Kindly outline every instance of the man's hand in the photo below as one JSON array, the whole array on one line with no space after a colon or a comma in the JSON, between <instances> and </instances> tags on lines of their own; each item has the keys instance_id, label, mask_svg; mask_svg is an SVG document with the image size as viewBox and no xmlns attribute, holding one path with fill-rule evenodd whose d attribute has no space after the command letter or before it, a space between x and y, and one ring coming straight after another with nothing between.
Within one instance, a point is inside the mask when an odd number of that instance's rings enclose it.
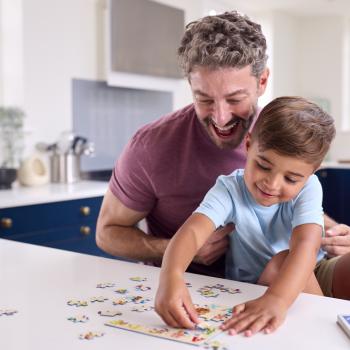
<instances>
[{"instance_id":1,"label":"man's hand","mask_svg":"<svg viewBox=\"0 0 350 350\"><path fill-rule=\"evenodd\" d=\"M350 227L344 224L337 224L333 226L325 231L325 237L322 238L322 247L327 253L329 257L335 257L333 256L343 255L350 252Z\"/></svg>"},{"instance_id":2,"label":"man's hand","mask_svg":"<svg viewBox=\"0 0 350 350\"><path fill-rule=\"evenodd\" d=\"M175 327L194 329L196 323L200 323L189 293L182 278L168 276L164 279L161 279L155 301L155 310L168 326Z\"/></svg>"},{"instance_id":3,"label":"man's hand","mask_svg":"<svg viewBox=\"0 0 350 350\"><path fill-rule=\"evenodd\" d=\"M219 228L215 231L213 233L197 253L193 261L205 265L210 265L223 255L226 251L228 247L229 243L229 239L228 234L234 230L234 224L229 224L221 228Z\"/></svg>"}]
</instances>

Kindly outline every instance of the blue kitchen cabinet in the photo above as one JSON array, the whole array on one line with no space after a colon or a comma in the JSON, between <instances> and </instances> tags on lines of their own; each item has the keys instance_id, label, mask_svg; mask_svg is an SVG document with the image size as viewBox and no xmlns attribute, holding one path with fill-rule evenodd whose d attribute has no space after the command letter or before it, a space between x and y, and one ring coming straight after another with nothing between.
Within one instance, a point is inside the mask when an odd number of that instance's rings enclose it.
<instances>
[{"instance_id":1,"label":"blue kitchen cabinet","mask_svg":"<svg viewBox=\"0 0 350 350\"><path fill-rule=\"evenodd\" d=\"M350 197L350 169L342 168L327 168L319 170L316 174L322 184L323 192L323 204L324 212L339 223L344 223L350 225L350 211L349 207Z\"/></svg>"},{"instance_id":2,"label":"blue kitchen cabinet","mask_svg":"<svg viewBox=\"0 0 350 350\"><path fill-rule=\"evenodd\" d=\"M95 255L110 257L97 247L95 241L95 237L96 223L103 197L95 197L81 199L15 207L0 209L0 238L50 247Z\"/></svg>"}]
</instances>

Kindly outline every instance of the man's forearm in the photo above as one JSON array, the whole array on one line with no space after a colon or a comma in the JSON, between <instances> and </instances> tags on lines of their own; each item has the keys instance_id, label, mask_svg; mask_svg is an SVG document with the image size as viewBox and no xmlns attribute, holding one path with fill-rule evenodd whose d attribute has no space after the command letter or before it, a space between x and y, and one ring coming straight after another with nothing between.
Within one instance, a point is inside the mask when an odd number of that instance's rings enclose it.
<instances>
[{"instance_id":1,"label":"man's forearm","mask_svg":"<svg viewBox=\"0 0 350 350\"><path fill-rule=\"evenodd\" d=\"M114 256L118 256L140 261L161 263L164 252L169 242L169 239L159 238L149 235L136 227L110 226L106 226L98 230L96 237L97 244L101 249Z\"/></svg>"}]
</instances>

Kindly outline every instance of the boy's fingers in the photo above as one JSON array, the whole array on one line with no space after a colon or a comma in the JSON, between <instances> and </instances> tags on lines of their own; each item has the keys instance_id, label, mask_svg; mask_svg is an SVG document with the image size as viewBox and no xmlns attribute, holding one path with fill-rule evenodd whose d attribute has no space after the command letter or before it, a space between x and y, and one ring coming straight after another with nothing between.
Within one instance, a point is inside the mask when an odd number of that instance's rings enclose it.
<instances>
[{"instance_id":1,"label":"boy's fingers","mask_svg":"<svg viewBox=\"0 0 350 350\"><path fill-rule=\"evenodd\" d=\"M239 321L245 317L245 316L240 313L243 312L245 308L245 304L241 304L236 306L233 308L233 316L228 320L223 323L220 327L221 329L225 330L235 326ZM238 309L239 311L237 312L234 310Z\"/></svg>"},{"instance_id":2,"label":"boy's fingers","mask_svg":"<svg viewBox=\"0 0 350 350\"><path fill-rule=\"evenodd\" d=\"M257 333L266 327L267 324L269 324L269 320L265 317L260 317L254 321L253 322L249 327L245 334L246 336L250 336L255 334Z\"/></svg>"},{"instance_id":3,"label":"boy's fingers","mask_svg":"<svg viewBox=\"0 0 350 350\"><path fill-rule=\"evenodd\" d=\"M245 310L246 306L246 304L244 303L242 304L240 304L233 307L233 315L237 315L241 313Z\"/></svg>"},{"instance_id":4,"label":"boy's fingers","mask_svg":"<svg viewBox=\"0 0 350 350\"><path fill-rule=\"evenodd\" d=\"M255 321L256 316L254 315L249 315L249 316L241 318L240 320L236 321L234 321L234 324L229 327L234 329L236 333L239 333L246 330L250 329L250 325Z\"/></svg>"},{"instance_id":5,"label":"boy's fingers","mask_svg":"<svg viewBox=\"0 0 350 350\"><path fill-rule=\"evenodd\" d=\"M200 323L196 310L191 300L185 301L184 304L185 308L189 316L191 321L196 324Z\"/></svg>"},{"instance_id":6,"label":"boy's fingers","mask_svg":"<svg viewBox=\"0 0 350 350\"><path fill-rule=\"evenodd\" d=\"M170 313L171 312L165 312L159 315L161 316L161 317L166 324L170 326L175 328L179 326L177 322L174 318Z\"/></svg>"},{"instance_id":7,"label":"boy's fingers","mask_svg":"<svg viewBox=\"0 0 350 350\"><path fill-rule=\"evenodd\" d=\"M181 308L177 308L170 311L171 315L175 320L177 323L177 327L181 327L190 329L194 329L195 328L195 324L190 320L189 316L186 311L182 306Z\"/></svg>"},{"instance_id":8,"label":"boy's fingers","mask_svg":"<svg viewBox=\"0 0 350 350\"><path fill-rule=\"evenodd\" d=\"M277 329L279 325L276 319L272 319L264 329L264 333L269 334L273 332Z\"/></svg>"}]
</instances>

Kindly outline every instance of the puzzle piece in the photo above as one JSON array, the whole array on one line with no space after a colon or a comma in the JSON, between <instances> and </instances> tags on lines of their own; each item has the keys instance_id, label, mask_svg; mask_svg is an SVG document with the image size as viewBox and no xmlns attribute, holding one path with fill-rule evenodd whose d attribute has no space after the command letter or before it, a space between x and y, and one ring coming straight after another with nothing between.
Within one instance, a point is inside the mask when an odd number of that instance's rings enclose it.
<instances>
[{"instance_id":1,"label":"puzzle piece","mask_svg":"<svg viewBox=\"0 0 350 350\"><path fill-rule=\"evenodd\" d=\"M211 340L213 341L205 342L203 345L203 349L214 350L229 350L225 344L220 342L217 340Z\"/></svg>"},{"instance_id":2,"label":"puzzle piece","mask_svg":"<svg viewBox=\"0 0 350 350\"><path fill-rule=\"evenodd\" d=\"M203 306L195 305L195 307L196 311L199 317L200 318L206 321L221 322L222 322L228 319L232 316L232 308L224 306L222 306L214 304L209 304L211 305L201 305Z\"/></svg>"},{"instance_id":3,"label":"puzzle piece","mask_svg":"<svg viewBox=\"0 0 350 350\"><path fill-rule=\"evenodd\" d=\"M129 323L123 320L112 320L112 321L105 323L105 325L122 329L129 330L148 335L150 335L182 342L189 344L199 345L210 338L222 332L220 328L216 327L208 326L207 328L191 330L186 329L182 329L167 327L150 327L138 324Z\"/></svg>"},{"instance_id":4,"label":"puzzle piece","mask_svg":"<svg viewBox=\"0 0 350 350\"><path fill-rule=\"evenodd\" d=\"M107 300L108 300L108 298L101 296L97 297L92 297L90 300L90 302L94 303L95 302L103 302Z\"/></svg>"},{"instance_id":5,"label":"puzzle piece","mask_svg":"<svg viewBox=\"0 0 350 350\"><path fill-rule=\"evenodd\" d=\"M150 299L146 298L145 298L142 296L133 296L135 297L131 297L131 301L136 304L144 304L150 301Z\"/></svg>"},{"instance_id":6,"label":"puzzle piece","mask_svg":"<svg viewBox=\"0 0 350 350\"><path fill-rule=\"evenodd\" d=\"M130 280L136 282L142 282L147 281L147 278L143 277L135 276L137 277L131 277Z\"/></svg>"},{"instance_id":7,"label":"puzzle piece","mask_svg":"<svg viewBox=\"0 0 350 350\"><path fill-rule=\"evenodd\" d=\"M97 284L96 288L106 288L115 287L115 285L116 284L107 282L105 283L101 283Z\"/></svg>"},{"instance_id":8,"label":"puzzle piece","mask_svg":"<svg viewBox=\"0 0 350 350\"><path fill-rule=\"evenodd\" d=\"M89 319L89 317L85 315L79 315L77 316L72 316L66 319L70 321L71 321L75 323L86 323Z\"/></svg>"},{"instance_id":9,"label":"puzzle piece","mask_svg":"<svg viewBox=\"0 0 350 350\"><path fill-rule=\"evenodd\" d=\"M100 311L97 313L101 316L112 317L117 316L121 316L122 314L122 312L115 310L103 310L105 311Z\"/></svg>"},{"instance_id":10,"label":"puzzle piece","mask_svg":"<svg viewBox=\"0 0 350 350\"><path fill-rule=\"evenodd\" d=\"M0 309L0 316L4 315L9 316L11 316L18 312L17 310L11 309Z\"/></svg>"},{"instance_id":11,"label":"puzzle piece","mask_svg":"<svg viewBox=\"0 0 350 350\"><path fill-rule=\"evenodd\" d=\"M123 288L121 288L114 291L119 294L124 294L128 293L128 290Z\"/></svg>"},{"instance_id":12,"label":"puzzle piece","mask_svg":"<svg viewBox=\"0 0 350 350\"><path fill-rule=\"evenodd\" d=\"M94 332L90 331L82 334L80 334L79 339L82 339L91 340L97 337L101 337L105 334L102 332Z\"/></svg>"},{"instance_id":13,"label":"puzzle piece","mask_svg":"<svg viewBox=\"0 0 350 350\"><path fill-rule=\"evenodd\" d=\"M83 301L72 299L73 300L69 300L67 303L69 306L84 307L88 305L87 301Z\"/></svg>"},{"instance_id":14,"label":"puzzle piece","mask_svg":"<svg viewBox=\"0 0 350 350\"><path fill-rule=\"evenodd\" d=\"M140 291L144 291L151 290L151 287L141 284L136 286L135 285L135 290Z\"/></svg>"},{"instance_id":15,"label":"puzzle piece","mask_svg":"<svg viewBox=\"0 0 350 350\"><path fill-rule=\"evenodd\" d=\"M209 298L210 297L217 297L219 294L219 292L217 292L212 289L208 287L203 287L197 290L202 296Z\"/></svg>"},{"instance_id":16,"label":"puzzle piece","mask_svg":"<svg viewBox=\"0 0 350 350\"><path fill-rule=\"evenodd\" d=\"M131 300L128 298L122 297L124 298L119 298L112 301L113 305L124 305L130 302Z\"/></svg>"},{"instance_id":17,"label":"puzzle piece","mask_svg":"<svg viewBox=\"0 0 350 350\"><path fill-rule=\"evenodd\" d=\"M153 306L149 306L142 305L140 306L134 307L130 310L134 311L139 312L144 312L153 310L154 308Z\"/></svg>"}]
</instances>

